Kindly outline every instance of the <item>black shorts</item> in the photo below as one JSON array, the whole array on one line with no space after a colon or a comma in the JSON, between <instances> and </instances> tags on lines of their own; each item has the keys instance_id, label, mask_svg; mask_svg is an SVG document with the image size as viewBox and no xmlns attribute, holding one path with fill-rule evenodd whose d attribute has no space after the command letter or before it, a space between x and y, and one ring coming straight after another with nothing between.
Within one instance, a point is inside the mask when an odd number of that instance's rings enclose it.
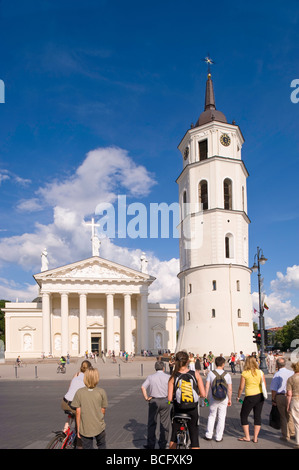
<instances>
[{"instance_id":1,"label":"black shorts","mask_svg":"<svg viewBox=\"0 0 299 470\"><path fill-rule=\"evenodd\" d=\"M262 393L259 394L250 396L245 396L244 401L242 405L240 416L241 418L241 425L248 425L248 417L251 411L253 410L254 416L254 425L256 425L260 426L261 424L261 414L264 402L264 398Z\"/></svg>"},{"instance_id":2,"label":"black shorts","mask_svg":"<svg viewBox=\"0 0 299 470\"><path fill-rule=\"evenodd\" d=\"M199 446L199 436L198 409L197 405L194 409L188 410L182 410L178 408L175 404L173 411L174 415L177 413L184 413L190 416L192 420L188 420L187 424L191 442L191 447L195 448ZM180 427L180 423L174 420L172 423L172 428L171 441L176 443L176 436L178 431Z\"/></svg>"}]
</instances>

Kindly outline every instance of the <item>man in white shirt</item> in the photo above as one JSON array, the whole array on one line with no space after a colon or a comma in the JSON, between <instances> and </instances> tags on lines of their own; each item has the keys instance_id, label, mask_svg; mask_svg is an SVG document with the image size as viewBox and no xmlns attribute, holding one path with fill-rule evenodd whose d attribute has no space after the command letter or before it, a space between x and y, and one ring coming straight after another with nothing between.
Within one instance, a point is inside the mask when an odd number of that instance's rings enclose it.
<instances>
[{"instance_id":1,"label":"man in white shirt","mask_svg":"<svg viewBox=\"0 0 299 470\"><path fill-rule=\"evenodd\" d=\"M286 362L285 358L279 357L276 362L278 370L274 375L270 385L270 389L272 393L272 405L277 406L280 416L281 433L282 433L281 440L289 440L291 436L295 436L295 431L293 419L291 413L287 411L286 385L288 378L292 376L294 372L286 368Z\"/></svg>"},{"instance_id":2,"label":"man in white shirt","mask_svg":"<svg viewBox=\"0 0 299 470\"><path fill-rule=\"evenodd\" d=\"M231 406L232 388L232 382L230 374L224 371L225 359L219 356L215 360L216 369L214 371L210 371L206 380L206 394L210 405L210 409L205 437L206 440L212 440L214 432L215 421L216 422L215 437L216 442L219 442L223 440L223 436L225 425L227 406ZM213 395L212 388L217 375L218 374L224 378L224 394L222 399L216 399Z\"/></svg>"},{"instance_id":3,"label":"man in white shirt","mask_svg":"<svg viewBox=\"0 0 299 470\"><path fill-rule=\"evenodd\" d=\"M245 362L245 358L246 359L244 354L243 351L240 351L239 355L237 357L237 364L238 364L240 369L240 373L242 373L244 369Z\"/></svg>"},{"instance_id":4,"label":"man in white shirt","mask_svg":"<svg viewBox=\"0 0 299 470\"><path fill-rule=\"evenodd\" d=\"M157 361L155 364L155 373L148 376L141 386L141 390L144 398L148 403L148 436L146 448L151 449L155 449L156 437L156 428L159 415L160 421L160 432L158 445L160 449L165 449L168 442L168 438L170 429L170 407L167 402L168 392L168 387L169 375L165 373L165 364L161 361Z\"/></svg>"}]
</instances>

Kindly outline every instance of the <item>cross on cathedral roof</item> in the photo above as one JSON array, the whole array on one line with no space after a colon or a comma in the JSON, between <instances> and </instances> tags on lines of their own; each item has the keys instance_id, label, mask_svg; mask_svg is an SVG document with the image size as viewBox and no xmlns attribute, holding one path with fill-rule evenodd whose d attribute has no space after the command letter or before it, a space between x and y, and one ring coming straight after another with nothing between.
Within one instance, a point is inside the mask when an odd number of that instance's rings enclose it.
<instances>
[{"instance_id":1,"label":"cross on cathedral roof","mask_svg":"<svg viewBox=\"0 0 299 470\"><path fill-rule=\"evenodd\" d=\"M92 256L99 256L100 243L101 243L95 231L96 227L100 227L100 224L96 224L93 217L92 217L91 222L85 222L86 227L87 226L90 226L91 228L92 236L91 234L92 248Z\"/></svg>"}]
</instances>

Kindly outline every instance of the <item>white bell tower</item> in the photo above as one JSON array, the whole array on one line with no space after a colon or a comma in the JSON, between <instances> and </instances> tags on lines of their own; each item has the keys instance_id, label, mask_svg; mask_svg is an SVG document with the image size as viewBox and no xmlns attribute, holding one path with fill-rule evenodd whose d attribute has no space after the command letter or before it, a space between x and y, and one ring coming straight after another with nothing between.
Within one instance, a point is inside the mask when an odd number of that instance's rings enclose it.
<instances>
[{"instance_id":1,"label":"white bell tower","mask_svg":"<svg viewBox=\"0 0 299 470\"><path fill-rule=\"evenodd\" d=\"M243 351L245 355L257 350L253 340L253 329L250 275L251 271L248 266L248 226L246 181L248 173L241 156L241 151L244 140L240 129L235 123L229 124L224 114L216 109L213 85L210 72L206 84L205 107L196 124L189 129L178 146L183 158L183 169L177 180L179 188L179 201L181 209L180 264L180 325L177 351L183 349L202 355L211 351L216 355Z\"/></svg>"}]
</instances>

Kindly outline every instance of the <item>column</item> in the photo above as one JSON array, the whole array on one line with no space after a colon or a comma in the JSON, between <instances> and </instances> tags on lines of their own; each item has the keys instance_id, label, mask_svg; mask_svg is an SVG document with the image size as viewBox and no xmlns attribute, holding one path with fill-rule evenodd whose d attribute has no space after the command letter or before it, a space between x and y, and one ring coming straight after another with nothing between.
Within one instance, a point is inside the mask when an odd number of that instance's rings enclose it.
<instances>
[{"instance_id":1,"label":"column","mask_svg":"<svg viewBox=\"0 0 299 470\"><path fill-rule=\"evenodd\" d=\"M85 352L88 348L87 347L87 296L84 292L79 295L79 344L80 356L84 356Z\"/></svg>"},{"instance_id":2,"label":"column","mask_svg":"<svg viewBox=\"0 0 299 470\"><path fill-rule=\"evenodd\" d=\"M61 296L61 355L67 356L69 345L68 330L69 310L68 297L68 293L62 293Z\"/></svg>"},{"instance_id":3,"label":"column","mask_svg":"<svg viewBox=\"0 0 299 470\"><path fill-rule=\"evenodd\" d=\"M142 345L142 341L141 316L141 298L138 294L137 299L137 348L136 352L141 353Z\"/></svg>"},{"instance_id":4,"label":"column","mask_svg":"<svg viewBox=\"0 0 299 470\"><path fill-rule=\"evenodd\" d=\"M47 356L51 353L51 349L50 328L50 294L48 293L42 293L42 346L43 350L42 352Z\"/></svg>"},{"instance_id":5,"label":"column","mask_svg":"<svg viewBox=\"0 0 299 470\"><path fill-rule=\"evenodd\" d=\"M146 350L149 348L148 333L148 294L147 292L145 293L141 293L141 337L142 339L141 344L141 348Z\"/></svg>"},{"instance_id":6,"label":"column","mask_svg":"<svg viewBox=\"0 0 299 470\"><path fill-rule=\"evenodd\" d=\"M124 293L124 349L130 354L132 351L132 335L131 314L131 294Z\"/></svg>"},{"instance_id":7,"label":"column","mask_svg":"<svg viewBox=\"0 0 299 470\"><path fill-rule=\"evenodd\" d=\"M106 347L108 353L109 349L111 352L114 348L114 294L106 294L106 336L107 340Z\"/></svg>"}]
</instances>

